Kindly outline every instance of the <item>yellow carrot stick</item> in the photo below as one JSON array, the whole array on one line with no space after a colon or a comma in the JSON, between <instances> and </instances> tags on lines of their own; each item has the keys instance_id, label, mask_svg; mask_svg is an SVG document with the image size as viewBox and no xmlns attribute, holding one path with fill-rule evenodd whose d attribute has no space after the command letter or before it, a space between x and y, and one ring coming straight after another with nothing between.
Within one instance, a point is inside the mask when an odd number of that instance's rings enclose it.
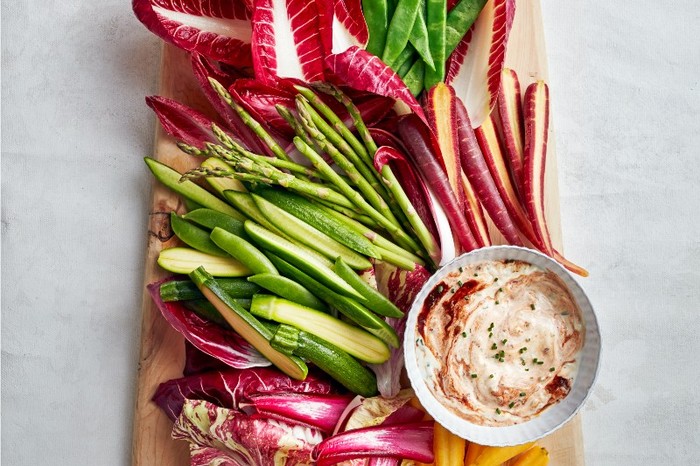
<instances>
[{"instance_id":1,"label":"yellow carrot stick","mask_svg":"<svg viewBox=\"0 0 700 466\"><path fill-rule=\"evenodd\" d=\"M434 462L435 466L451 466L450 461L450 437L452 434L439 423L435 423L433 448L435 461Z\"/></svg>"},{"instance_id":2,"label":"yellow carrot stick","mask_svg":"<svg viewBox=\"0 0 700 466\"><path fill-rule=\"evenodd\" d=\"M521 454L515 461L512 466L546 466L549 462L549 456L548 452L545 447L540 447L536 446Z\"/></svg>"},{"instance_id":3,"label":"yellow carrot stick","mask_svg":"<svg viewBox=\"0 0 700 466\"><path fill-rule=\"evenodd\" d=\"M466 447L466 440L454 434L450 433L449 444L450 466L463 466L464 462Z\"/></svg>"},{"instance_id":4,"label":"yellow carrot stick","mask_svg":"<svg viewBox=\"0 0 700 466\"><path fill-rule=\"evenodd\" d=\"M475 463L479 455L483 450L484 446L478 444L471 441L468 446L465 458L464 465L467 466L473 466Z\"/></svg>"},{"instance_id":5,"label":"yellow carrot stick","mask_svg":"<svg viewBox=\"0 0 700 466\"><path fill-rule=\"evenodd\" d=\"M498 466L521 453L522 453L531 448L534 444L534 442L524 444L515 446L503 447L495 447L487 446L476 459L475 466Z\"/></svg>"}]
</instances>

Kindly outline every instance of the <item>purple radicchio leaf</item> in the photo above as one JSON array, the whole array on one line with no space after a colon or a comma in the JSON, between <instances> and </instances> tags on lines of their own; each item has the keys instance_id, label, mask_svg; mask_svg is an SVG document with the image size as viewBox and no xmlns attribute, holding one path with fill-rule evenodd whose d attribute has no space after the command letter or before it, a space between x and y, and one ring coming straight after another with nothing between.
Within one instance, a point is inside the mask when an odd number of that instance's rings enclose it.
<instances>
[{"instance_id":1,"label":"purple radicchio leaf","mask_svg":"<svg viewBox=\"0 0 700 466\"><path fill-rule=\"evenodd\" d=\"M203 150L205 142L216 142L217 140L212 130L212 120L202 113L198 111L169 98L158 96L148 96L146 100L147 105L154 111L166 133L177 140L198 148Z\"/></svg>"},{"instance_id":2,"label":"purple radicchio leaf","mask_svg":"<svg viewBox=\"0 0 700 466\"><path fill-rule=\"evenodd\" d=\"M132 5L135 15L149 30L164 40L185 50L200 53L212 59L226 62L239 66L250 66L252 62L250 41L251 37L250 11L241 0L133 0Z\"/></svg>"},{"instance_id":3,"label":"purple radicchio leaf","mask_svg":"<svg viewBox=\"0 0 700 466\"><path fill-rule=\"evenodd\" d=\"M183 376L187 376L199 374L206 372L227 370L231 367L217 359L199 350L187 340L185 342L185 364L183 370Z\"/></svg>"},{"instance_id":4,"label":"purple radicchio leaf","mask_svg":"<svg viewBox=\"0 0 700 466\"><path fill-rule=\"evenodd\" d=\"M292 424L300 424L315 428L327 433L332 432L343 412L352 399L353 395L291 393L274 393L251 396L250 406L243 407L246 412L251 411L261 416L279 420Z\"/></svg>"},{"instance_id":5,"label":"purple radicchio leaf","mask_svg":"<svg viewBox=\"0 0 700 466\"><path fill-rule=\"evenodd\" d=\"M303 381L294 380L277 370L270 368L254 368L242 370L229 369L225 371L217 371L204 373L171 380L160 384L152 399L173 421L178 417L186 399L204 399L226 408L237 409L242 402L250 402L251 397L255 395L281 393L304 393L324 395L334 393L334 388L326 378L312 373Z\"/></svg>"},{"instance_id":6,"label":"purple radicchio leaf","mask_svg":"<svg viewBox=\"0 0 700 466\"><path fill-rule=\"evenodd\" d=\"M306 427L289 425L283 422L270 419L254 418L246 415L242 412L220 407L203 400L187 400L173 428L172 436L176 439L184 439L200 447L214 447L221 451L220 457L224 464L229 461L240 466L268 466L306 464L310 463L313 449L322 439L321 433L317 430ZM213 454L210 450L206 450L209 458ZM194 448L199 454L203 451Z\"/></svg>"},{"instance_id":7,"label":"purple radicchio leaf","mask_svg":"<svg viewBox=\"0 0 700 466\"><path fill-rule=\"evenodd\" d=\"M168 323L198 349L218 359L231 367L240 369L269 366L270 362L237 333L231 330L225 329L217 324L205 319L187 308L180 302L164 302L160 296L160 285L168 280L152 283L147 287L153 301Z\"/></svg>"}]
</instances>

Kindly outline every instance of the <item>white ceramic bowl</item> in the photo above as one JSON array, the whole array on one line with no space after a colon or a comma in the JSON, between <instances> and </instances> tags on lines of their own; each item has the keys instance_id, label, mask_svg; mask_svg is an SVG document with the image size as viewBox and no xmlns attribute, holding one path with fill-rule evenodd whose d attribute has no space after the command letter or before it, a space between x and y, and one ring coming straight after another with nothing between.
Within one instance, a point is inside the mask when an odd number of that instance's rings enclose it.
<instances>
[{"instance_id":1,"label":"white ceramic bowl","mask_svg":"<svg viewBox=\"0 0 700 466\"><path fill-rule=\"evenodd\" d=\"M494 246L473 251L460 256L440 268L426 283L417 296L408 315L404 341L405 362L409 379L420 401L431 416L446 428L458 436L483 445L502 446L516 445L536 440L549 434L559 428L572 418L582 406L589 394L597 376L601 347L600 333L597 320L590 302L581 287L563 267L550 258L536 251L514 246ZM527 262L554 273L564 282L581 311L586 326L585 341L580 356L579 368L570 392L563 400L545 410L542 414L528 421L510 426L490 427L473 424L460 417L444 407L429 390L418 367L416 351L416 327L418 315L429 292L448 274L464 266L491 260L517 260Z\"/></svg>"}]
</instances>

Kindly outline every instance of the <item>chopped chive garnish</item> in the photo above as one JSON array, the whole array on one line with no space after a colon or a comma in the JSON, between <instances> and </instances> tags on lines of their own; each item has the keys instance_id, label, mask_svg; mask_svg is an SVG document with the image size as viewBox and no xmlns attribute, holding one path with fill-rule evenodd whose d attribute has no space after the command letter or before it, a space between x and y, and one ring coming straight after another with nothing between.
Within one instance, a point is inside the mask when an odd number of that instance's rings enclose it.
<instances>
[{"instance_id":1,"label":"chopped chive garnish","mask_svg":"<svg viewBox=\"0 0 700 466\"><path fill-rule=\"evenodd\" d=\"M501 410L498 408L496 408L495 411L497 414L501 414Z\"/></svg>"},{"instance_id":2,"label":"chopped chive garnish","mask_svg":"<svg viewBox=\"0 0 700 466\"><path fill-rule=\"evenodd\" d=\"M504 339L500 342L504 345L506 344L508 340L506 339Z\"/></svg>"},{"instance_id":3,"label":"chopped chive garnish","mask_svg":"<svg viewBox=\"0 0 700 466\"><path fill-rule=\"evenodd\" d=\"M467 336L466 332L463 331L462 333L462 337L466 338Z\"/></svg>"},{"instance_id":4,"label":"chopped chive garnish","mask_svg":"<svg viewBox=\"0 0 700 466\"><path fill-rule=\"evenodd\" d=\"M493 333L491 332L489 332L489 337L490 339L493 335Z\"/></svg>"},{"instance_id":5,"label":"chopped chive garnish","mask_svg":"<svg viewBox=\"0 0 700 466\"><path fill-rule=\"evenodd\" d=\"M460 280L457 281L458 286L460 286L460 288L463 284L464 283Z\"/></svg>"},{"instance_id":6,"label":"chopped chive garnish","mask_svg":"<svg viewBox=\"0 0 700 466\"><path fill-rule=\"evenodd\" d=\"M459 272L463 272L464 270L464 268L463 267L459 267Z\"/></svg>"},{"instance_id":7,"label":"chopped chive garnish","mask_svg":"<svg viewBox=\"0 0 700 466\"><path fill-rule=\"evenodd\" d=\"M497 282L498 281L498 277L495 277L494 280L494 282Z\"/></svg>"},{"instance_id":8,"label":"chopped chive garnish","mask_svg":"<svg viewBox=\"0 0 700 466\"><path fill-rule=\"evenodd\" d=\"M493 350L497 349L497 344L495 343L493 343L491 349Z\"/></svg>"},{"instance_id":9,"label":"chopped chive garnish","mask_svg":"<svg viewBox=\"0 0 700 466\"><path fill-rule=\"evenodd\" d=\"M494 374L490 374L489 377L491 379L495 378L494 377Z\"/></svg>"},{"instance_id":10,"label":"chopped chive garnish","mask_svg":"<svg viewBox=\"0 0 700 466\"><path fill-rule=\"evenodd\" d=\"M552 366L549 370L550 372L554 372L555 370L554 366L553 368Z\"/></svg>"},{"instance_id":11,"label":"chopped chive garnish","mask_svg":"<svg viewBox=\"0 0 700 466\"><path fill-rule=\"evenodd\" d=\"M496 299L495 304L498 305L499 303L498 299L497 301Z\"/></svg>"},{"instance_id":12,"label":"chopped chive garnish","mask_svg":"<svg viewBox=\"0 0 700 466\"><path fill-rule=\"evenodd\" d=\"M530 305L531 310L535 310L535 305L533 304Z\"/></svg>"},{"instance_id":13,"label":"chopped chive garnish","mask_svg":"<svg viewBox=\"0 0 700 466\"><path fill-rule=\"evenodd\" d=\"M526 393L524 392L520 392L519 396L522 397L526 396Z\"/></svg>"},{"instance_id":14,"label":"chopped chive garnish","mask_svg":"<svg viewBox=\"0 0 700 466\"><path fill-rule=\"evenodd\" d=\"M527 347L522 347L519 351L520 354L522 354L527 351Z\"/></svg>"},{"instance_id":15,"label":"chopped chive garnish","mask_svg":"<svg viewBox=\"0 0 700 466\"><path fill-rule=\"evenodd\" d=\"M513 402L512 401L509 405L509 408L513 408L515 403Z\"/></svg>"},{"instance_id":16,"label":"chopped chive garnish","mask_svg":"<svg viewBox=\"0 0 700 466\"><path fill-rule=\"evenodd\" d=\"M473 373L472 375L471 373L471 378L477 378L477 374Z\"/></svg>"}]
</instances>

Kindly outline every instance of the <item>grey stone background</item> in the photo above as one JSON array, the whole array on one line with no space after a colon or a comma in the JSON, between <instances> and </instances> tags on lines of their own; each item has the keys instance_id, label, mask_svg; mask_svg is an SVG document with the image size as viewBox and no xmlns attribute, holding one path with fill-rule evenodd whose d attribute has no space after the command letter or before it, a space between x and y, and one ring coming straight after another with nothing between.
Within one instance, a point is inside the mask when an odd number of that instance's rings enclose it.
<instances>
[{"instance_id":1,"label":"grey stone background","mask_svg":"<svg viewBox=\"0 0 700 466\"><path fill-rule=\"evenodd\" d=\"M2 460L4 464L128 465L138 347L147 208L150 178L140 158L152 150L154 120L142 97L155 93L160 43L133 18L128 0L2 2ZM698 87L700 68L700 4L694 1L543 1L559 162L562 218L567 254L587 266L592 276L583 282L599 314L604 340L603 364L597 387L583 412L586 460L589 465L687 465L700 463L700 410L698 401L700 306L700 91Z\"/></svg>"}]
</instances>

